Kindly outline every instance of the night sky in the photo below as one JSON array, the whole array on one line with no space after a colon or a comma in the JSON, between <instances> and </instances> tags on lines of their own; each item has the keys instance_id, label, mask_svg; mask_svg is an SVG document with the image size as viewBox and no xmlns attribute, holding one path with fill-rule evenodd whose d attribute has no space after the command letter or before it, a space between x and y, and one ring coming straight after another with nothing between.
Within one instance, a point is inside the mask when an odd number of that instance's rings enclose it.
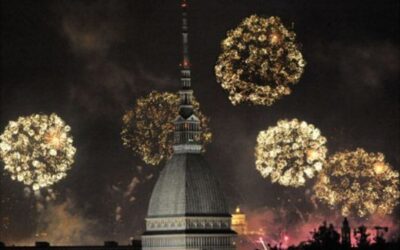
<instances>
[{"instance_id":1,"label":"night sky","mask_svg":"<svg viewBox=\"0 0 400 250\"><path fill-rule=\"evenodd\" d=\"M399 30L399 1L320 1L314 0L284 1L248 0L244 1L222 0L208 1L192 0L189 13L190 47L194 92L203 113L210 117L213 141L207 148L206 158L220 181L232 210L239 204L249 213L284 209L289 223L303 213L314 212L307 198L307 186L299 189L285 188L262 178L254 167L254 148L258 132L276 124L279 119L297 118L313 124L327 137L329 153L361 147L370 152L383 152L391 165L400 171ZM153 91L177 91L179 87L179 68L181 44L180 27L180 10L178 1L25 1L1 1L1 74L0 127L2 131L9 121L34 113L56 113L71 126L77 152L74 164L67 177L52 187L58 197L52 202L40 202L20 183L11 180L0 162L0 240L10 243L31 242L41 238L55 242L73 244L99 242L109 239L127 242L130 236L139 236L144 227L144 220L151 191L161 166L146 166L138 157L122 146L120 136L122 114L134 105L136 99ZM299 83L292 88L293 92L271 106L231 105L227 94L215 80L214 66L220 51L220 41L226 36L226 31L237 26L241 20L252 14L280 17L288 27L293 23L307 65ZM123 194L136 175L142 182L131 191L136 200L129 202ZM334 211L325 210L324 214L329 217ZM397 208L394 223L399 224Z\"/></svg>"}]
</instances>

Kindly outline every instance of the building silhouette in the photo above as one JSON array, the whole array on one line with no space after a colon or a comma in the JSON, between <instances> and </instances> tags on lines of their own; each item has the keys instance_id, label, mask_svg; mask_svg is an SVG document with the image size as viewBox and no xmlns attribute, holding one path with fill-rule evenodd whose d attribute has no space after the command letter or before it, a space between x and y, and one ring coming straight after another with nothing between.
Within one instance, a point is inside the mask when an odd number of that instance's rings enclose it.
<instances>
[{"instance_id":1,"label":"building silhouette","mask_svg":"<svg viewBox=\"0 0 400 250\"><path fill-rule=\"evenodd\" d=\"M61 250L140 250L142 249L140 240L133 240L130 245L120 245L116 242L112 241L105 241L103 245L93 246L52 246L50 243L46 242L36 242L34 246L6 246L4 243L0 242L0 249L24 250L40 250L44 249L44 250L48 249Z\"/></svg>"}]
</instances>

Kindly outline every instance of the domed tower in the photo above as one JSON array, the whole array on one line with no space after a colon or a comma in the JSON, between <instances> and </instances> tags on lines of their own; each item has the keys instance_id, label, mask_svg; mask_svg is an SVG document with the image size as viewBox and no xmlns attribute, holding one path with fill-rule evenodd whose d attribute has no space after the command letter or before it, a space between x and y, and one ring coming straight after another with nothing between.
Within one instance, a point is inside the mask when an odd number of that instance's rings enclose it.
<instances>
[{"instance_id":1,"label":"domed tower","mask_svg":"<svg viewBox=\"0 0 400 250\"><path fill-rule=\"evenodd\" d=\"M202 154L201 129L200 121L194 112L192 104L193 91L191 87L191 74L188 45L187 2L182 0L181 4L182 12L182 23L183 59L181 63L181 87L179 91L180 101L180 108L178 117L174 121L175 128L174 137L174 152L172 158L168 160L158 179L151 196L146 221L146 231L142 236L143 250L160 250L165 249L184 250L188 249L215 250L234 250L234 238L236 234L231 228L231 217L223 194L216 179Z\"/></svg>"}]
</instances>

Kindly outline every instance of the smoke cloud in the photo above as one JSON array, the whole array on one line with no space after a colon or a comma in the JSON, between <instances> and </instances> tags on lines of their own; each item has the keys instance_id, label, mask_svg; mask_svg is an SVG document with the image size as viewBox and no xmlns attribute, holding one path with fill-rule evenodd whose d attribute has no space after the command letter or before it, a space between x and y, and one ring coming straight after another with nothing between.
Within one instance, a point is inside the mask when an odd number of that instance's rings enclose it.
<instances>
[{"instance_id":1,"label":"smoke cloud","mask_svg":"<svg viewBox=\"0 0 400 250\"><path fill-rule=\"evenodd\" d=\"M68 43L72 52L81 68L81 74L75 76L69 91L71 102L78 103L86 111L93 114L106 115L123 112L133 101L136 96L155 86L163 87L175 81L168 76L156 75L142 68L137 59L134 65L121 58L121 48L126 48L127 37L129 33L126 21L129 15L126 9L127 1L96 1L91 3L73 2L64 2L67 11L63 11L62 32Z\"/></svg>"},{"instance_id":2,"label":"smoke cloud","mask_svg":"<svg viewBox=\"0 0 400 250\"><path fill-rule=\"evenodd\" d=\"M335 81L332 86L338 86L338 90L351 96L357 95L359 97L365 95L363 99L370 100L370 97L381 93L386 85L397 81L400 68L400 51L397 45L389 42L382 42L376 43L370 42L363 44L355 44L333 43L326 46L321 44L317 45L315 62L321 65L314 65L317 67L329 67L331 64L331 80Z\"/></svg>"},{"instance_id":3,"label":"smoke cloud","mask_svg":"<svg viewBox=\"0 0 400 250\"><path fill-rule=\"evenodd\" d=\"M49 203L42 209L39 212L37 227L36 232L31 237L17 241L15 245L31 245L37 241L44 241L48 242L52 245L88 245L92 244L99 245L103 241L103 237L99 236L97 229L99 226L96 221L85 217L80 210L76 207L74 202L70 199L68 199L64 202L59 204Z\"/></svg>"}]
</instances>

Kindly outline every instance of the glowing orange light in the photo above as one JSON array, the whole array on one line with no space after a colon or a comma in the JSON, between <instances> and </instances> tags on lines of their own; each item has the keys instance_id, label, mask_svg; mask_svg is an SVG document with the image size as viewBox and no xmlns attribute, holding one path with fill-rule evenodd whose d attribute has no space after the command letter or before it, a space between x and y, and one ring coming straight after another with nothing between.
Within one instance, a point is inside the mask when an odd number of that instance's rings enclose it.
<instances>
[{"instance_id":1,"label":"glowing orange light","mask_svg":"<svg viewBox=\"0 0 400 250\"><path fill-rule=\"evenodd\" d=\"M186 1L182 1L181 6L183 8L187 7L187 5Z\"/></svg>"},{"instance_id":2,"label":"glowing orange light","mask_svg":"<svg viewBox=\"0 0 400 250\"><path fill-rule=\"evenodd\" d=\"M319 154L316 150L310 149L311 150L307 150L306 155L307 153L307 159L311 160L318 159L319 155Z\"/></svg>"},{"instance_id":3,"label":"glowing orange light","mask_svg":"<svg viewBox=\"0 0 400 250\"><path fill-rule=\"evenodd\" d=\"M384 173L387 169L387 166L382 162L378 162L374 164L374 170L376 174L380 174Z\"/></svg>"},{"instance_id":4,"label":"glowing orange light","mask_svg":"<svg viewBox=\"0 0 400 250\"><path fill-rule=\"evenodd\" d=\"M274 33L270 35L270 40L271 44L276 44L280 42L280 36L278 34Z\"/></svg>"},{"instance_id":5,"label":"glowing orange light","mask_svg":"<svg viewBox=\"0 0 400 250\"><path fill-rule=\"evenodd\" d=\"M84 34L82 38L82 42L84 46L88 47L92 47L96 41L94 36L92 35L94 34L86 33L88 34Z\"/></svg>"},{"instance_id":6,"label":"glowing orange light","mask_svg":"<svg viewBox=\"0 0 400 250\"><path fill-rule=\"evenodd\" d=\"M61 131L57 129L51 129L47 134L45 137L45 141L50 145L57 149L61 147L63 144L63 136Z\"/></svg>"},{"instance_id":7,"label":"glowing orange light","mask_svg":"<svg viewBox=\"0 0 400 250\"><path fill-rule=\"evenodd\" d=\"M184 60L183 63L184 68L185 67L189 66L189 64L188 60Z\"/></svg>"}]
</instances>

